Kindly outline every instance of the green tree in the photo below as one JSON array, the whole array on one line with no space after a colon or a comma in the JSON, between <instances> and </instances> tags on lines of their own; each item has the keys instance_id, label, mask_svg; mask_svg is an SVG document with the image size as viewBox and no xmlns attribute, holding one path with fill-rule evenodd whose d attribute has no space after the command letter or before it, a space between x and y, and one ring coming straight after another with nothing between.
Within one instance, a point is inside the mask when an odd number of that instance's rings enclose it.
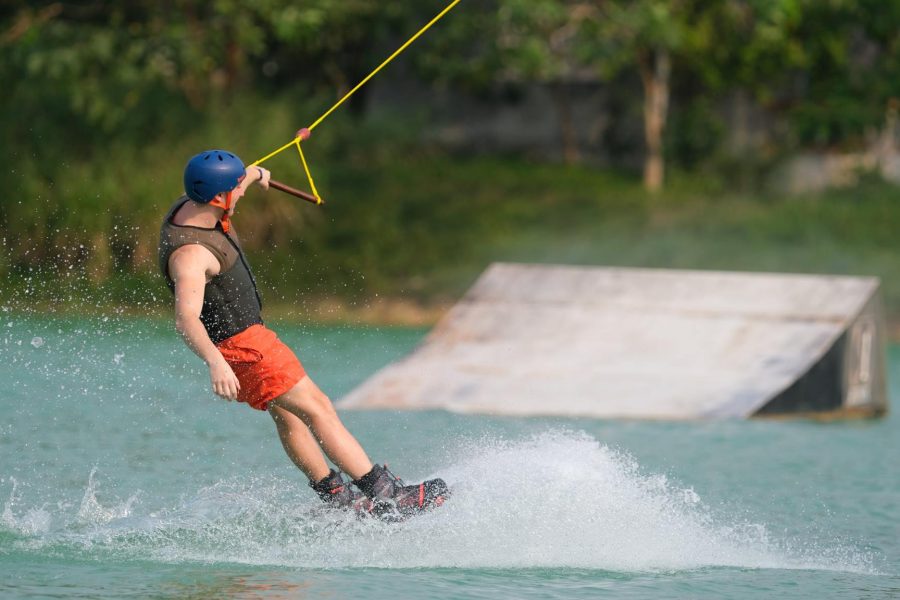
<instances>
[{"instance_id":1,"label":"green tree","mask_svg":"<svg viewBox=\"0 0 900 600\"><path fill-rule=\"evenodd\" d=\"M594 65L606 78L626 69L636 69L642 82L645 147L644 182L647 190L658 191L663 186L665 169L664 140L673 80L679 78L697 80L701 85L682 100L687 102L735 90L747 89L762 106L775 107L792 93L792 88L805 79L812 81L824 76L839 81L850 75L841 65L846 59L853 36L848 31L866 28L852 16L860 2L852 0L722 0L715 2L700 0L591 0L591 16L583 20L581 54L586 63ZM823 72L817 72L817 65L823 66Z\"/></svg>"},{"instance_id":2,"label":"green tree","mask_svg":"<svg viewBox=\"0 0 900 600\"><path fill-rule=\"evenodd\" d=\"M792 136L778 140L778 145L784 150L806 147L858 146L866 131L881 125L887 104L900 93L900 27L900 5L864 0L730 0L716 3L714 10L704 11L695 27L709 31L708 40L685 66L702 76L706 89L712 92L745 90L757 104L777 119L790 125Z\"/></svg>"},{"instance_id":3,"label":"green tree","mask_svg":"<svg viewBox=\"0 0 900 600\"><path fill-rule=\"evenodd\" d=\"M504 80L545 84L552 93L557 110L564 160L571 165L580 161L576 125L573 120L569 88L572 83L595 80L596 76L577 60L575 44L577 40L578 25L584 14L584 7L581 3L556 0L506 0L498 5L496 16L498 63L504 66L499 76Z\"/></svg>"},{"instance_id":4,"label":"green tree","mask_svg":"<svg viewBox=\"0 0 900 600\"><path fill-rule=\"evenodd\" d=\"M695 23L702 6L712 4L687 0L593 0L584 4L589 10L582 22L579 52L585 63L594 66L605 78L611 78L625 68L635 68L639 74L643 89L644 138L646 150L643 174L645 187L651 191L659 191L663 185L665 168L663 136L665 131L669 108L673 62L696 50L703 45L703 31L696 28Z\"/></svg>"},{"instance_id":5,"label":"green tree","mask_svg":"<svg viewBox=\"0 0 900 600\"><path fill-rule=\"evenodd\" d=\"M177 146L182 138L236 112L230 104L262 85L265 92L296 94L299 88L307 96L328 90L323 104L374 66L381 53L374 49L407 14L360 0L337 3L321 0L297 3L286 0L263 0L250 4L229 0L189 0L77 3L14 1L0 6L0 77L11 84L0 97L0 125L5 135L0 157L16 176L8 193L0 199L0 222L12 264L32 265L42 262L94 263L101 276L111 268L110 249L115 231L134 230L143 204L152 209L152 203L134 194L134 188L149 189L154 169L169 168L164 156L146 154L144 147ZM130 255L134 240L127 240L122 255Z\"/></svg>"},{"instance_id":6,"label":"green tree","mask_svg":"<svg viewBox=\"0 0 900 600\"><path fill-rule=\"evenodd\" d=\"M483 94L538 84L545 87L551 93L558 121L563 158L568 164L580 161L576 124L573 119L569 88L572 84L597 80L597 75L578 61L574 46L577 39L580 4L566 0L492 0L485 2L463 5L434 32L427 46L415 55L422 76L438 85L453 85L477 94Z\"/></svg>"}]
</instances>

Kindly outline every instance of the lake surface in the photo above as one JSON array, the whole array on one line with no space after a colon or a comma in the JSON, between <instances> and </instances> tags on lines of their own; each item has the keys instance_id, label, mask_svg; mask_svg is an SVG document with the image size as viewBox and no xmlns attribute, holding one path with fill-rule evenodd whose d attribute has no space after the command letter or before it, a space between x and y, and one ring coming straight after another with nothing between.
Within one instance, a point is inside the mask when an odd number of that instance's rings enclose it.
<instances>
[{"instance_id":1,"label":"lake surface","mask_svg":"<svg viewBox=\"0 0 900 600\"><path fill-rule=\"evenodd\" d=\"M747 421L665 423L468 416L437 412L345 412L342 416L372 457L409 481L440 474L456 494L441 510L396 526L325 510L284 455L268 415L212 396L206 370L166 322L116 316L82 319L25 316L0 312L0 557L0 597L169 598L591 598L900 597L900 418L842 423ZM426 332L415 329L274 325L274 329L293 347L318 385L336 399L380 367L411 350ZM898 398L900 347L889 352L891 398Z\"/></svg>"}]
</instances>

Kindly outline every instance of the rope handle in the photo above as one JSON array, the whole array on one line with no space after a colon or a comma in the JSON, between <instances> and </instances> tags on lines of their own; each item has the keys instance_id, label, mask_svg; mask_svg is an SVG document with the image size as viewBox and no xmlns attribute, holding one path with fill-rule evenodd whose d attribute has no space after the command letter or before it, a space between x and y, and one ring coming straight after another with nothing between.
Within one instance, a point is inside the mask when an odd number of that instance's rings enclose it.
<instances>
[{"instance_id":1,"label":"rope handle","mask_svg":"<svg viewBox=\"0 0 900 600\"><path fill-rule=\"evenodd\" d=\"M282 191L319 204L324 203L316 190L313 179L301 147L300 142L309 139L312 131L334 111L381 70L457 5L462 0L453 0L438 14L402 45L369 74L307 128L302 128L296 132L294 139L254 162L250 166L257 166L292 146L296 146L302 164L307 176L313 195L308 194L276 182L270 181L270 185Z\"/></svg>"},{"instance_id":2,"label":"rope handle","mask_svg":"<svg viewBox=\"0 0 900 600\"><path fill-rule=\"evenodd\" d=\"M270 187L282 192L310 202L316 204L321 204L325 203L320 198L308 193L297 189L275 180L270 179L269 184Z\"/></svg>"}]
</instances>

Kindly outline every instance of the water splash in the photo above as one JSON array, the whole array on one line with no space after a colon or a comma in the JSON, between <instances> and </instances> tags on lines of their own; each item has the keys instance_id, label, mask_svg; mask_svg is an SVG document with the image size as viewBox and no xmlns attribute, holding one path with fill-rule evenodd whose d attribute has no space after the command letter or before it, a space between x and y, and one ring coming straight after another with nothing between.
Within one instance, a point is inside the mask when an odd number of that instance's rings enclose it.
<instances>
[{"instance_id":1,"label":"water splash","mask_svg":"<svg viewBox=\"0 0 900 600\"><path fill-rule=\"evenodd\" d=\"M50 531L52 520L52 516L45 506L28 508L19 518L14 515L13 508L17 501L18 481L11 476L12 489L0 517L0 524L9 531L22 536L31 537L43 535Z\"/></svg>"},{"instance_id":2,"label":"water splash","mask_svg":"<svg viewBox=\"0 0 900 600\"><path fill-rule=\"evenodd\" d=\"M97 498L98 485L95 478L97 470L95 466L90 472L88 483L76 516L76 522L85 525L101 525L109 523L116 519L123 519L131 514L132 508L138 497L137 493L132 495L124 502L108 508L101 505Z\"/></svg>"},{"instance_id":3,"label":"water splash","mask_svg":"<svg viewBox=\"0 0 900 600\"><path fill-rule=\"evenodd\" d=\"M297 483L271 479L234 479L204 488L172 507L135 515L135 496L108 508L97 501L94 471L75 519L54 530L33 528L30 541L94 558L153 559L162 562L232 563L317 568L377 567L386 568L572 568L627 572L678 571L709 567L808 569L872 572L871 558L851 548L832 549L809 540L803 550L793 550L789 541L773 539L765 524L737 522L712 514L695 490L677 486L661 475L645 474L632 458L603 445L586 434L553 432L518 441L488 440L464 444L455 454L455 463L434 473L445 478L454 490L454 497L440 509L397 526L324 509L310 494L298 491ZM3 523L15 522L12 498L3 513Z\"/></svg>"}]
</instances>

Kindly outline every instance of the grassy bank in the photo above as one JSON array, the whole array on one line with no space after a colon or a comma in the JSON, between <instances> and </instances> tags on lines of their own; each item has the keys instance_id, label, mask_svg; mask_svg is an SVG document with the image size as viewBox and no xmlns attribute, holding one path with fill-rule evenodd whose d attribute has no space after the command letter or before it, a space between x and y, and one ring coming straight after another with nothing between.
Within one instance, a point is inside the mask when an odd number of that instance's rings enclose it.
<instances>
[{"instance_id":1,"label":"grassy bank","mask_svg":"<svg viewBox=\"0 0 900 600\"><path fill-rule=\"evenodd\" d=\"M589 168L534 164L520 159L449 156L393 133L389 148L377 123L362 129L338 123L309 150L319 187L328 202L324 207L311 206L274 192L253 192L243 200L236 220L262 285L268 309L280 317L301 319L429 322L461 295L487 265L496 260L599 265L872 275L881 277L890 321L900 324L900 263L897 259L900 206L897 187L869 178L853 188L797 197L735 191L713 177L673 175L665 192L654 197L643 192L637 177ZM293 118L289 110L269 110L261 141L248 142L253 117L241 118L232 130L210 125L170 148L159 142L138 150L68 164L50 188L17 179L3 222L2 300L9 308L66 311L124 310L142 313L168 311L169 294L155 271L155 241L159 217L178 193L183 158L213 138L218 146L246 148L249 160L271 148ZM304 178L294 156L286 153L268 164L279 178L302 187Z\"/></svg>"},{"instance_id":2,"label":"grassy bank","mask_svg":"<svg viewBox=\"0 0 900 600\"><path fill-rule=\"evenodd\" d=\"M855 188L797 197L728 192L704 179L676 179L666 193L654 197L645 193L635 178L583 168L537 165L515 160L464 160L435 157L420 157L380 168L376 176L339 178L331 185L335 202L309 243L311 261L302 265L268 252L263 264L289 288L316 297L317 288L308 284L319 276L328 296L366 303L373 298L400 298L427 306L446 304L458 298L484 268L494 260L574 264L864 275L880 276L890 319L900 324L900 263L897 259L900 208L895 187L876 180L864 180Z\"/></svg>"}]
</instances>

